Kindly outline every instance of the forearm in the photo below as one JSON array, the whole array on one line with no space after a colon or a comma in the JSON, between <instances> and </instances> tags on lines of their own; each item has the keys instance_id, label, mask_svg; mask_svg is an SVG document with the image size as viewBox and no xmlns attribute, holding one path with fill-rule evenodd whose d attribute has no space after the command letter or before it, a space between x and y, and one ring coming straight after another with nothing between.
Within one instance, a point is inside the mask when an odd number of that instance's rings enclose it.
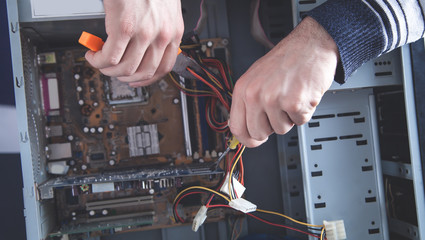
<instances>
[{"instance_id":1,"label":"forearm","mask_svg":"<svg viewBox=\"0 0 425 240\"><path fill-rule=\"evenodd\" d=\"M340 53L340 61L335 78L337 82L342 83L359 67L364 63L383 54L409 42L415 41L424 36L424 14L421 4L425 5L424 1L397 1L347 0L330 0L306 14L312 17L324 27L332 37L337 45Z\"/></svg>"}]
</instances>

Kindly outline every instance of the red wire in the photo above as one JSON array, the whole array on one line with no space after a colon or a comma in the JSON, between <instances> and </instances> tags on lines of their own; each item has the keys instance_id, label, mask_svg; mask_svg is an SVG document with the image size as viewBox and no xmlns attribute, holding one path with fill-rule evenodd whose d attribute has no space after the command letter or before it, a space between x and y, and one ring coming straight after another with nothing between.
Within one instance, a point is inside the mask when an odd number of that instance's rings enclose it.
<instances>
[{"instance_id":1,"label":"red wire","mask_svg":"<svg viewBox=\"0 0 425 240\"><path fill-rule=\"evenodd\" d=\"M185 95L193 97L211 97L216 98L216 96L212 94L192 94L188 92L184 89L183 88L183 87L176 82L174 81L172 81L177 88L179 88Z\"/></svg>"},{"instance_id":2,"label":"red wire","mask_svg":"<svg viewBox=\"0 0 425 240\"><path fill-rule=\"evenodd\" d=\"M320 238L320 237L316 235L303 231L298 229L283 225L279 224L272 223L266 220L260 218L250 213L246 213L247 215L256 219L260 221L273 226L280 227L288 229L299 232L305 234L306 234L313 237L321 239Z\"/></svg>"},{"instance_id":3,"label":"red wire","mask_svg":"<svg viewBox=\"0 0 425 240\"><path fill-rule=\"evenodd\" d=\"M180 222L184 223L184 221L179 215L177 209L177 207L180 201L185 197L192 194L201 194L205 192L190 192L183 195L183 196L179 198L174 207L174 208L176 215L180 221Z\"/></svg>"},{"instance_id":4,"label":"red wire","mask_svg":"<svg viewBox=\"0 0 425 240\"><path fill-rule=\"evenodd\" d=\"M244 185L244 169L243 165L242 156L241 156L239 161L240 169L241 175L240 173L240 178L239 180L242 185Z\"/></svg>"},{"instance_id":5,"label":"red wire","mask_svg":"<svg viewBox=\"0 0 425 240\"><path fill-rule=\"evenodd\" d=\"M204 72L206 73L208 72L209 77L213 78L222 90L225 90L220 81L213 75L209 72L208 71L206 68L202 67L201 67Z\"/></svg>"},{"instance_id":6,"label":"red wire","mask_svg":"<svg viewBox=\"0 0 425 240\"><path fill-rule=\"evenodd\" d=\"M213 67L217 68L219 70L220 74L223 79L226 86L230 91L231 89L231 88L228 81L227 76L225 72L224 66L222 65L221 61L214 59L205 59L202 61L213 65L214 65Z\"/></svg>"},{"instance_id":7,"label":"red wire","mask_svg":"<svg viewBox=\"0 0 425 240\"><path fill-rule=\"evenodd\" d=\"M217 63L216 60L217 59L205 58L207 59L203 59L202 62L207 67L211 67L215 68L219 70L221 76L223 75L224 71L222 67L221 63ZM211 77L218 82L221 88L223 88L223 87L220 81L218 81L216 77L208 71L208 69L202 67L203 71L207 73L208 72Z\"/></svg>"},{"instance_id":8,"label":"red wire","mask_svg":"<svg viewBox=\"0 0 425 240\"><path fill-rule=\"evenodd\" d=\"M233 157L229 164L229 166L227 170L227 173L230 174L230 171L233 164L236 158L240 152L242 148L242 145L239 144L239 147L236 153ZM238 197L236 191L236 189L234 192L236 196L237 199ZM229 177L229 181L232 181L232 179L230 175ZM243 185L245 184L240 183Z\"/></svg>"},{"instance_id":9,"label":"red wire","mask_svg":"<svg viewBox=\"0 0 425 240\"><path fill-rule=\"evenodd\" d=\"M208 86L215 92L217 96L223 104L229 111L230 109L230 107L229 106L222 96L219 91L204 79L191 69L189 68L186 69L194 76L203 82Z\"/></svg>"},{"instance_id":10,"label":"red wire","mask_svg":"<svg viewBox=\"0 0 425 240\"><path fill-rule=\"evenodd\" d=\"M247 213L245 214L256 219L262 222L273 226L280 227L288 229L302 233L316 238L320 238L320 237L315 235L311 233L306 232L295 228L284 225L273 223L256 216L250 213ZM214 207L221 207L232 208L228 205L210 205L209 207L213 208Z\"/></svg>"},{"instance_id":11,"label":"red wire","mask_svg":"<svg viewBox=\"0 0 425 240\"><path fill-rule=\"evenodd\" d=\"M206 205L206 207L207 207L211 206L209 205L214 197L216 195L213 193L211 193L212 195ZM220 189L223 185L224 181L223 181L216 190L219 191Z\"/></svg>"},{"instance_id":12,"label":"red wire","mask_svg":"<svg viewBox=\"0 0 425 240\"><path fill-rule=\"evenodd\" d=\"M208 125L214 130L217 132L226 132L227 130L227 124L225 123L218 123L211 115L212 110L210 108L209 103L215 100L216 102L215 98L210 100L206 103L206 107L205 116L207 120ZM214 123L211 122L211 119L213 119ZM218 125L215 125L216 124Z\"/></svg>"},{"instance_id":13,"label":"red wire","mask_svg":"<svg viewBox=\"0 0 425 240\"><path fill-rule=\"evenodd\" d=\"M235 160L240 151L241 151L242 147L240 144L239 147L236 153L233 157L231 161L230 162L228 170L228 173L230 173L231 167L233 164L233 163Z\"/></svg>"},{"instance_id":14,"label":"red wire","mask_svg":"<svg viewBox=\"0 0 425 240\"><path fill-rule=\"evenodd\" d=\"M238 149L236 154L234 156L231 162L230 163L234 161L235 158L240 151L242 147L240 146L242 145L239 145L239 149ZM220 185L217 189L217 191L223 186L224 182L223 180ZM208 207L212 200L212 197L211 197L208 202L206 206ZM229 173L230 171L231 163L228 167L226 172Z\"/></svg>"},{"instance_id":15,"label":"red wire","mask_svg":"<svg viewBox=\"0 0 425 240\"><path fill-rule=\"evenodd\" d=\"M219 204L215 205L210 205L208 206L212 208L217 207L222 207L231 208L229 205Z\"/></svg>"},{"instance_id":16,"label":"red wire","mask_svg":"<svg viewBox=\"0 0 425 240\"><path fill-rule=\"evenodd\" d=\"M216 106L217 101L216 98L213 99L212 98L210 102L211 106L210 110L211 112L211 117L214 123L218 125L227 126L227 121L225 122L218 122L215 118L213 112L214 114L213 110L217 107Z\"/></svg>"},{"instance_id":17,"label":"red wire","mask_svg":"<svg viewBox=\"0 0 425 240\"><path fill-rule=\"evenodd\" d=\"M211 97L216 98L216 97L215 95L203 94L198 94L198 95L187 93L186 91L182 90L183 93L188 96L193 97Z\"/></svg>"}]
</instances>

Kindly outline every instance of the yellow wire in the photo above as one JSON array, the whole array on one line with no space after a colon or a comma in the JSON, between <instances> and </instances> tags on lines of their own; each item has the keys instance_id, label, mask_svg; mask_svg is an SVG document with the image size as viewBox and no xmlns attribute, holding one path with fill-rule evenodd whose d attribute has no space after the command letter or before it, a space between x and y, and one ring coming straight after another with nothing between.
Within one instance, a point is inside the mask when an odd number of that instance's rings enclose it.
<instances>
[{"instance_id":1,"label":"yellow wire","mask_svg":"<svg viewBox=\"0 0 425 240\"><path fill-rule=\"evenodd\" d=\"M320 240L323 240L324 238L323 239L324 235L325 229L323 226L320 237Z\"/></svg>"},{"instance_id":2,"label":"yellow wire","mask_svg":"<svg viewBox=\"0 0 425 240\"><path fill-rule=\"evenodd\" d=\"M231 188L231 182L233 181L231 181L235 167L241 157L243 152L244 152L245 148L245 146L243 146L237 158L234 163L230 172L228 180L229 194L231 200L233 200ZM240 195L239 197L241 197Z\"/></svg>"},{"instance_id":3,"label":"yellow wire","mask_svg":"<svg viewBox=\"0 0 425 240\"><path fill-rule=\"evenodd\" d=\"M178 194L177 195L174 200L173 204L175 204L175 203L180 196L185 192L186 192L192 189L200 189L208 191L213 193L217 195L222 197L223 198L227 201L230 202L230 200L224 195L218 192L208 188L200 186L194 186L187 188L183 190Z\"/></svg>"},{"instance_id":4,"label":"yellow wire","mask_svg":"<svg viewBox=\"0 0 425 240\"><path fill-rule=\"evenodd\" d=\"M183 49L187 49L196 48L200 46L200 44L194 44L190 45L181 45L180 48Z\"/></svg>"},{"instance_id":5,"label":"yellow wire","mask_svg":"<svg viewBox=\"0 0 425 240\"><path fill-rule=\"evenodd\" d=\"M324 225L315 225L302 222L301 222L290 217L283 214L271 211L264 210L260 209L257 209L256 211L275 215L280 216L294 222L302 225L311 227L320 228L324 227Z\"/></svg>"},{"instance_id":6,"label":"yellow wire","mask_svg":"<svg viewBox=\"0 0 425 240\"><path fill-rule=\"evenodd\" d=\"M214 76L207 72L206 72L211 81L218 87L223 90L222 86L218 83L218 81Z\"/></svg>"},{"instance_id":7,"label":"yellow wire","mask_svg":"<svg viewBox=\"0 0 425 240\"><path fill-rule=\"evenodd\" d=\"M200 93L210 94L214 95L214 93L209 91L202 90L198 90L186 88L182 86L182 85L178 83L176 79L173 77L171 73L169 73L169 75L172 81L179 86L179 88L183 89L184 90L189 92Z\"/></svg>"}]
</instances>

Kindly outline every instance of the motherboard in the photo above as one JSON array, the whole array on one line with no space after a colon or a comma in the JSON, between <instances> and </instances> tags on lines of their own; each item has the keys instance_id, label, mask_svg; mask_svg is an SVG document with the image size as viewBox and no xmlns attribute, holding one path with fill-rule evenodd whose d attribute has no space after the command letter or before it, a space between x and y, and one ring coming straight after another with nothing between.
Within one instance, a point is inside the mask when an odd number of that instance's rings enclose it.
<instances>
[{"instance_id":1,"label":"motherboard","mask_svg":"<svg viewBox=\"0 0 425 240\"><path fill-rule=\"evenodd\" d=\"M84 57L86 50L78 48L39 53L37 57L44 126L46 163L49 179L38 186L40 201L53 201L56 208L58 227L51 232L50 237L59 239L64 235L77 239L80 234L97 236L119 232L142 230L180 225L173 216L173 210L189 219L194 217L201 203L207 199L208 195L202 195L182 201L174 210L173 201L179 191L190 186L199 185L215 189L223 177L224 162L216 168L216 161L225 149L226 134L212 130L205 121L206 109L205 99L183 95L180 85L184 79L177 81L169 75L149 86L134 88L114 77L105 76L86 61ZM228 61L228 54L222 39L212 39L202 43L203 51L211 57L214 53ZM209 214L208 221L219 221L225 218L227 210L220 209Z\"/></svg>"}]
</instances>

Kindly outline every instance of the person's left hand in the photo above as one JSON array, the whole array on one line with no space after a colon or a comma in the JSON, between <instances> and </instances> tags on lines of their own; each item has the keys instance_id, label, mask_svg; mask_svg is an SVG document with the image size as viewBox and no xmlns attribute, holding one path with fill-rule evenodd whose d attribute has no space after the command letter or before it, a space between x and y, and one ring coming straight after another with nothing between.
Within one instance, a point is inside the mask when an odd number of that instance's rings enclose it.
<instances>
[{"instance_id":1,"label":"person's left hand","mask_svg":"<svg viewBox=\"0 0 425 240\"><path fill-rule=\"evenodd\" d=\"M94 67L99 69L103 74L114 77L118 77L120 81L127 82L134 87L147 85L152 83L171 71L176 60L178 49L184 29L181 6L180 0L162 0L158 1L144 0L103 0L105 12L105 26L108 37L102 49L98 52L88 51L85 56L88 62Z\"/></svg>"}]
</instances>

